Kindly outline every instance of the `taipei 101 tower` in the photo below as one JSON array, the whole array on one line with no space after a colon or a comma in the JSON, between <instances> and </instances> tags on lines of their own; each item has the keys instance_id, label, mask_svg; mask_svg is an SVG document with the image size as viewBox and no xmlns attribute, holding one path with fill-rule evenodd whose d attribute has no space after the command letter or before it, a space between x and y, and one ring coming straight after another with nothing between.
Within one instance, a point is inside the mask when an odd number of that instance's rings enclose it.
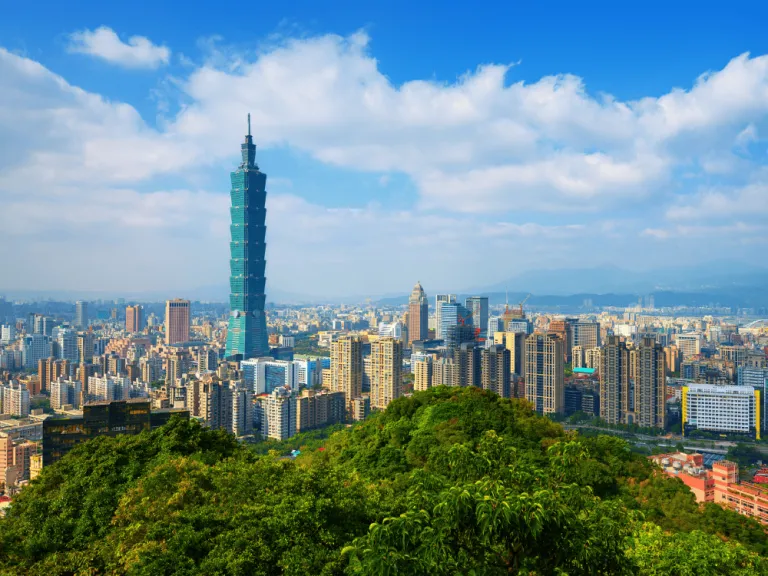
<instances>
[{"instance_id":1,"label":"taipei 101 tower","mask_svg":"<svg viewBox=\"0 0 768 576\"><path fill-rule=\"evenodd\" d=\"M248 133L241 147L242 161L237 169L231 173L231 204L230 315L227 335L226 358L239 360L269 355L268 339L265 312L265 289L266 175L260 171L255 162L256 147L252 140L249 113L248 118Z\"/></svg>"}]
</instances>

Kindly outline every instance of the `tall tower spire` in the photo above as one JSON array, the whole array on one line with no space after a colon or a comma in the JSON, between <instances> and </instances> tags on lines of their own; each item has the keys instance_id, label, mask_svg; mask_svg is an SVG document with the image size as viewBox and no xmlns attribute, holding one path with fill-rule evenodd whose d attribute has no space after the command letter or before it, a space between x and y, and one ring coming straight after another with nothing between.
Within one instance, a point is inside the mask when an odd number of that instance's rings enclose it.
<instances>
[{"instance_id":1,"label":"tall tower spire","mask_svg":"<svg viewBox=\"0 0 768 576\"><path fill-rule=\"evenodd\" d=\"M251 133L250 118L248 113L248 133L241 147L242 163L231 175L231 217L232 221L230 251L230 313L227 336L226 357L243 359L269 355L269 350L265 309L265 254L266 212L265 208L266 192L266 174L260 172L254 161L256 149Z\"/></svg>"}]
</instances>

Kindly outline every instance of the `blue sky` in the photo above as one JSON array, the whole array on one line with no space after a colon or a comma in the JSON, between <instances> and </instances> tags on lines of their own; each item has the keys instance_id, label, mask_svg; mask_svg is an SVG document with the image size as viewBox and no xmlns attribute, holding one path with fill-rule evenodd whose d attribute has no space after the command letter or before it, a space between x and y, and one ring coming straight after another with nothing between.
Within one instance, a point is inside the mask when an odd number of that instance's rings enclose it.
<instances>
[{"instance_id":1,"label":"blue sky","mask_svg":"<svg viewBox=\"0 0 768 576\"><path fill-rule=\"evenodd\" d=\"M281 3L44 3L4 6L0 23L0 224L1 289L157 291L183 296L185 289L227 283L228 171L235 165L248 111L253 114L259 164L268 175L268 289L325 296L406 292L418 278L430 292L495 284L527 270L617 265L636 270L722 260L761 262L768 242L768 173L766 169L768 98L768 7L763 3L648 2L625 8L614 3L513 3L307 2Z\"/></svg>"}]
</instances>

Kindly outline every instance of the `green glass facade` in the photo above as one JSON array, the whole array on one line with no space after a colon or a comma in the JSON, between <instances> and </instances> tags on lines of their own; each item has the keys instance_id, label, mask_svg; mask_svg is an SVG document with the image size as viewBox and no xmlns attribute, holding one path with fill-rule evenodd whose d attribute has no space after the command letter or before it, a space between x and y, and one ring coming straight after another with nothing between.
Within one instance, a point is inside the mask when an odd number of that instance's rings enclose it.
<instances>
[{"instance_id":1,"label":"green glass facade","mask_svg":"<svg viewBox=\"0 0 768 576\"><path fill-rule=\"evenodd\" d=\"M137 400L102 402L84 405L82 417L69 418L49 418L43 421L43 465L47 466L57 461L77 445L101 435L114 436L122 434L137 434L144 430L154 429L167 423L174 414L189 419L188 410L168 410L152 411L149 400Z\"/></svg>"},{"instance_id":2,"label":"green glass facade","mask_svg":"<svg viewBox=\"0 0 768 576\"><path fill-rule=\"evenodd\" d=\"M249 116L249 132L241 146L242 161L237 170L231 173L231 185L230 302L231 309L227 334L226 357L244 359L268 355L269 351L266 321L264 309L266 296L265 291L266 178L255 163L256 148L250 133L250 120Z\"/></svg>"}]
</instances>

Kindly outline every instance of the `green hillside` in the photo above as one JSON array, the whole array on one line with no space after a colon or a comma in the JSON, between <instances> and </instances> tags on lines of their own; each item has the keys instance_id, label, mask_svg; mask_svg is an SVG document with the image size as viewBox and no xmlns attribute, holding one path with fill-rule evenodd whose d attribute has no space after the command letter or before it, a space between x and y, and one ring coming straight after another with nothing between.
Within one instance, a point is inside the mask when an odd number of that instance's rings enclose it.
<instances>
[{"instance_id":1,"label":"green hillside","mask_svg":"<svg viewBox=\"0 0 768 576\"><path fill-rule=\"evenodd\" d=\"M0 527L0 573L55 576L69 574L321 575L342 574L421 575L569 574L714 575L768 574L768 538L757 523L711 504L701 509L683 483L655 472L648 462L615 437L582 438L531 412L523 401L505 400L477 388L438 388L395 401L389 408L354 427L337 431L317 450L318 440L312 439L297 461L261 454L227 436L181 420L142 435L98 439L75 449L21 492Z\"/></svg>"}]
</instances>

